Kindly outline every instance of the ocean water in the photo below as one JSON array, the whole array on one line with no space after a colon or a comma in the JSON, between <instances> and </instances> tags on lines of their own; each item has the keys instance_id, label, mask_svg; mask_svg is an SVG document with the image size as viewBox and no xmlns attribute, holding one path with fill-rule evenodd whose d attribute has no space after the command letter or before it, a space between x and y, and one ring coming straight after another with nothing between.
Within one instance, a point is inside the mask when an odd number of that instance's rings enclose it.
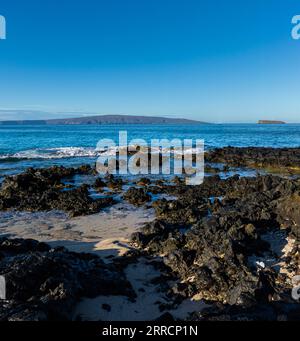
<instances>
[{"instance_id":1,"label":"ocean water","mask_svg":"<svg viewBox=\"0 0 300 341\"><path fill-rule=\"evenodd\" d=\"M206 150L218 147L230 146L245 147L249 146L280 147L300 147L300 124L276 125L236 124L217 124L215 125L59 125L55 126L41 125L0 125L0 176L18 173L29 167L46 167L54 165L76 166L85 163L95 164L98 154L95 150L98 140L106 138L113 139L118 144L119 131L127 131L129 144L132 139L143 139L150 143L151 139L171 139L175 138L184 139L204 139Z\"/></svg>"}]
</instances>

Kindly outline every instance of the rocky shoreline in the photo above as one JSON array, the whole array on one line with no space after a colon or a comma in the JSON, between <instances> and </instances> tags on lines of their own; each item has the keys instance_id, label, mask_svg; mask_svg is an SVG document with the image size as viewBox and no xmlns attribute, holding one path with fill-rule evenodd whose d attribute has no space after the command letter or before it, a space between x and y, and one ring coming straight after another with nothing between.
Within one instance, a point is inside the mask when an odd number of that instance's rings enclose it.
<instances>
[{"instance_id":1,"label":"rocky shoreline","mask_svg":"<svg viewBox=\"0 0 300 341\"><path fill-rule=\"evenodd\" d=\"M131 236L129 251L122 256L112 257L108 263L101 255L71 252L66 248L56 247L30 240L0 237L0 273L6 280L8 287L6 301L0 301L0 320L74 320L74 310L79 302L85 298L108 297L125 297L130 303L138 300L141 295L128 277L129 267L142 261L159 270L159 275L151 279L152 284L164 297L157 305L162 318L179 319L174 310L187 301L204 303L206 307L198 311L194 309L183 318L191 321L216 320L300 320L300 304L292 298L293 279L300 274L300 179L297 172L300 167L300 148L279 149L265 148L237 148L229 147L211 151L205 155L207 164L205 181L202 185L190 187L180 178L175 178L171 181L164 179L137 178L134 182L116 177L99 178L91 166L75 168L54 167L47 169L29 169L22 174L5 178L0 189L0 211L18 211L41 212L55 210L63 211L71 217L89 216L121 202L127 202L137 209L154 210L154 219L148 222ZM265 170L263 174L252 177L242 177L231 173L235 168ZM103 310L111 309L110 304L104 304ZM78 184L75 180L76 176L83 178Z\"/></svg>"},{"instance_id":2,"label":"rocky shoreline","mask_svg":"<svg viewBox=\"0 0 300 341\"><path fill-rule=\"evenodd\" d=\"M274 148L252 147L245 147L241 148L235 147L227 147L216 149L206 154L206 162L221 163L231 167L248 167L256 169L265 169L271 172L299 174L300 170L300 148Z\"/></svg>"}]
</instances>

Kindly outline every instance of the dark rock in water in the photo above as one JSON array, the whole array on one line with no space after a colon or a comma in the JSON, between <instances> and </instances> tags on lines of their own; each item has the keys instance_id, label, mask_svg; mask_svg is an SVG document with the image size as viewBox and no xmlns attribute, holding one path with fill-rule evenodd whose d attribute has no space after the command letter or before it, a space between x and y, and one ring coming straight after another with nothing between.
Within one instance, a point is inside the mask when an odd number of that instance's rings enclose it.
<instances>
[{"instance_id":1,"label":"dark rock in water","mask_svg":"<svg viewBox=\"0 0 300 341\"><path fill-rule=\"evenodd\" d=\"M210 165L205 165L205 173L213 174L217 174L220 173L220 169L215 167L213 167ZM224 169L223 170L224 172Z\"/></svg>"},{"instance_id":2,"label":"dark rock in water","mask_svg":"<svg viewBox=\"0 0 300 341\"><path fill-rule=\"evenodd\" d=\"M113 204L113 199L109 198L104 198L93 200L89 194L89 186L83 185L78 188L68 190L62 181L65 178L91 171L91 167L82 167L78 169L59 167L54 167L47 169L29 169L24 173L11 177L6 177L0 189L0 210L18 209L20 211L44 211L56 209L66 211L72 216L76 216L92 214L99 212L101 208L108 206Z\"/></svg>"},{"instance_id":3,"label":"dark rock in water","mask_svg":"<svg viewBox=\"0 0 300 341\"><path fill-rule=\"evenodd\" d=\"M76 170L76 172L79 174L92 175L96 175L97 173L96 169L91 167L90 165L83 165L79 166Z\"/></svg>"},{"instance_id":4,"label":"dark rock in water","mask_svg":"<svg viewBox=\"0 0 300 341\"><path fill-rule=\"evenodd\" d=\"M149 186L151 184L151 180L147 178L142 178L138 180L136 184L139 186Z\"/></svg>"},{"instance_id":5,"label":"dark rock in water","mask_svg":"<svg viewBox=\"0 0 300 341\"><path fill-rule=\"evenodd\" d=\"M88 188L84 185L75 190L63 192L58 195L56 199L52 200L50 208L55 209L62 210L68 212L72 216L78 216L98 213L101 209L110 206L115 202L111 197L105 198L101 198L94 201L89 195Z\"/></svg>"},{"instance_id":6,"label":"dark rock in water","mask_svg":"<svg viewBox=\"0 0 300 341\"><path fill-rule=\"evenodd\" d=\"M97 190L102 190L104 186L105 188L106 184L101 178L97 178L93 186L93 188L95 188Z\"/></svg>"},{"instance_id":7,"label":"dark rock in water","mask_svg":"<svg viewBox=\"0 0 300 341\"><path fill-rule=\"evenodd\" d=\"M151 200L151 196L147 193L147 190L142 188L138 188L132 187L124 194L123 198L129 202L131 204L138 206L142 205Z\"/></svg>"},{"instance_id":8,"label":"dark rock in water","mask_svg":"<svg viewBox=\"0 0 300 341\"><path fill-rule=\"evenodd\" d=\"M6 301L0 301L0 320L31 320L71 320L73 307L83 297L93 298L99 295L120 295L134 298L135 294L130 284L123 273L112 265L105 265L99 257L89 254L81 254L70 252L63 248L51 249L45 244L30 240L15 239L11 240L4 238L0 238L0 252L2 256L0 264L0 275L4 276L6 283Z\"/></svg>"},{"instance_id":9,"label":"dark rock in water","mask_svg":"<svg viewBox=\"0 0 300 341\"><path fill-rule=\"evenodd\" d=\"M252 147L246 147L242 148L234 147L227 147L223 148L219 148L211 151L205 154L205 161L211 163L223 163L230 166L237 167L269 168L274 171L278 170L285 171L300 171L300 148L274 148Z\"/></svg>"},{"instance_id":10,"label":"dark rock in water","mask_svg":"<svg viewBox=\"0 0 300 341\"><path fill-rule=\"evenodd\" d=\"M121 178L117 178L112 175L109 175L107 178L107 187L112 190L115 191L121 191L124 184L123 180Z\"/></svg>"},{"instance_id":11,"label":"dark rock in water","mask_svg":"<svg viewBox=\"0 0 300 341\"><path fill-rule=\"evenodd\" d=\"M185 179L178 177L180 176L175 176L172 181L177 185L183 185L185 181L183 180Z\"/></svg>"}]
</instances>

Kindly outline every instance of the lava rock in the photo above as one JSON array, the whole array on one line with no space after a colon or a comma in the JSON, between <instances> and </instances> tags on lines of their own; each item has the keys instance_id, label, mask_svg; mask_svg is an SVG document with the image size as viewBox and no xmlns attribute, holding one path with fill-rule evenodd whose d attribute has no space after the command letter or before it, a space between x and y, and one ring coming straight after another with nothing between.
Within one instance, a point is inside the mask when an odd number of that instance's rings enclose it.
<instances>
[{"instance_id":1,"label":"lava rock","mask_svg":"<svg viewBox=\"0 0 300 341\"><path fill-rule=\"evenodd\" d=\"M6 177L0 189L0 210L4 211L14 209L21 211L37 211L60 210L67 212L72 216L76 216L92 214L99 212L103 208L112 205L114 202L112 198L102 198L95 200L89 196L89 185L83 185L74 189L69 189L63 183L63 179L82 172L90 171L90 168L78 169L59 167L53 167L48 169L29 169L24 173L11 177Z\"/></svg>"},{"instance_id":2,"label":"lava rock","mask_svg":"<svg viewBox=\"0 0 300 341\"><path fill-rule=\"evenodd\" d=\"M0 320L70 320L72 316L72 311L81 298L86 297L92 298L101 295L119 295L131 297L135 297L135 293L122 271L111 264L107 266L97 255L73 253L63 248L51 249L45 244L30 240L15 239L11 240L4 238L0 238L0 251L3 257L0 263L0 275L4 277L6 282L6 301L0 301Z\"/></svg>"},{"instance_id":3,"label":"lava rock","mask_svg":"<svg viewBox=\"0 0 300 341\"><path fill-rule=\"evenodd\" d=\"M129 203L134 205L136 206L140 206L150 201L151 200L151 196L147 193L146 189L132 187L124 194L123 198L129 202Z\"/></svg>"}]
</instances>

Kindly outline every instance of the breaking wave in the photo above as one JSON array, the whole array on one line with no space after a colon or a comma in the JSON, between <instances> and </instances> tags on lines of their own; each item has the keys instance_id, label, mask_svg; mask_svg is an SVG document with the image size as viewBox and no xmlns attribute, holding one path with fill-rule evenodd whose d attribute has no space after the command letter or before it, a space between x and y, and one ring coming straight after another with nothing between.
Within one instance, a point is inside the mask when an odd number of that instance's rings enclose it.
<instances>
[{"instance_id":1,"label":"breaking wave","mask_svg":"<svg viewBox=\"0 0 300 341\"><path fill-rule=\"evenodd\" d=\"M74 147L62 147L60 148L41 148L22 151L12 154L0 155L0 160L3 161L25 160L36 159L61 159L65 158L86 157L96 157L102 153L94 148Z\"/></svg>"},{"instance_id":2,"label":"breaking wave","mask_svg":"<svg viewBox=\"0 0 300 341\"><path fill-rule=\"evenodd\" d=\"M100 150L90 147L61 147L57 148L41 148L26 150L18 152L12 154L8 154L0 155L0 161L7 161L30 160L57 159L84 157L91 158L101 156L114 156L118 151L128 147L114 147L104 150L105 149ZM148 147L143 147L139 150L146 153L150 151ZM185 154L195 153L195 148L194 150L185 150ZM159 148L153 148L151 153L159 153ZM163 154L168 151L164 150L160 150ZM175 149L174 154L178 153Z\"/></svg>"}]
</instances>

